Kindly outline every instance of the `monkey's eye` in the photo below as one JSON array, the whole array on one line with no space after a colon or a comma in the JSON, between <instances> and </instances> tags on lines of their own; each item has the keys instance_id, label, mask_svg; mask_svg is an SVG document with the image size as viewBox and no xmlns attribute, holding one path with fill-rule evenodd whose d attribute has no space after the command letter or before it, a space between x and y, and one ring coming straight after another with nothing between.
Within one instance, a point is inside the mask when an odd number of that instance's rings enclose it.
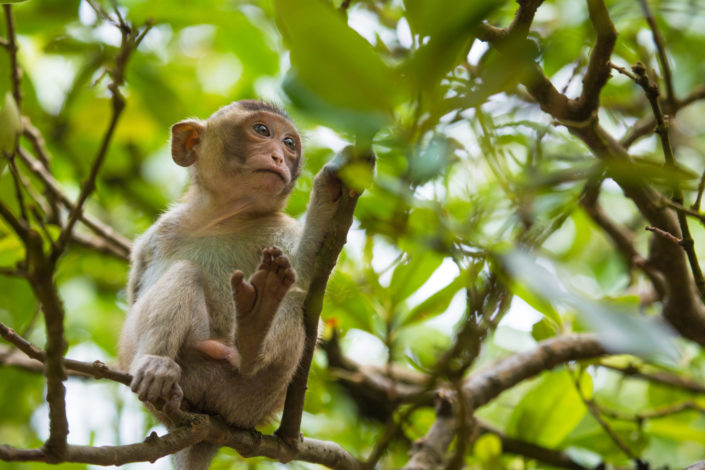
<instances>
[{"instance_id":1,"label":"monkey's eye","mask_svg":"<svg viewBox=\"0 0 705 470\"><path fill-rule=\"evenodd\" d=\"M283 143L290 149L293 151L297 150L296 149L296 143L293 138L289 137L287 137L283 139Z\"/></svg>"},{"instance_id":2,"label":"monkey's eye","mask_svg":"<svg viewBox=\"0 0 705 470\"><path fill-rule=\"evenodd\" d=\"M253 128L257 134L267 137L271 135L269 130L268 127L263 124L254 124Z\"/></svg>"}]
</instances>

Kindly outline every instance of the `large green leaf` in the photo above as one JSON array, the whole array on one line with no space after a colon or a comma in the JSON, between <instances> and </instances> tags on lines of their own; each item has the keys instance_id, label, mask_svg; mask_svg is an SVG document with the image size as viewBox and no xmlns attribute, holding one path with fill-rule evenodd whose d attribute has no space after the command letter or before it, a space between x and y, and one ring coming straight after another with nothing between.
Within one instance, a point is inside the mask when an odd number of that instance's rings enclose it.
<instances>
[{"instance_id":1,"label":"large green leaf","mask_svg":"<svg viewBox=\"0 0 705 470\"><path fill-rule=\"evenodd\" d=\"M534 443L549 447L554 447L560 444L580 422L587 410L578 394L572 378L566 370L547 373L533 389L524 396L514 409L507 430L509 435ZM583 373L580 386L584 394L590 396L592 392L592 381L589 375Z\"/></svg>"},{"instance_id":2,"label":"large green leaf","mask_svg":"<svg viewBox=\"0 0 705 470\"><path fill-rule=\"evenodd\" d=\"M420 248L407 256L407 258L394 269L389 287L393 304L397 304L409 296L425 283L441 264L444 257L430 250Z\"/></svg>"},{"instance_id":3,"label":"large green leaf","mask_svg":"<svg viewBox=\"0 0 705 470\"><path fill-rule=\"evenodd\" d=\"M377 115L389 115L400 98L399 79L394 72L382 59L368 42L346 24L343 16L322 0L275 0L277 24L290 51L291 62L296 73L297 86L290 85L286 90L290 95L307 91L316 95L326 103L343 111L349 110Z\"/></svg>"},{"instance_id":4,"label":"large green leaf","mask_svg":"<svg viewBox=\"0 0 705 470\"><path fill-rule=\"evenodd\" d=\"M7 163L4 155L10 155L13 151L17 141L18 136L22 131L22 125L20 112L11 93L9 91L5 94L3 107L0 110L0 174Z\"/></svg>"},{"instance_id":5,"label":"large green leaf","mask_svg":"<svg viewBox=\"0 0 705 470\"><path fill-rule=\"evenodd\" d=\"M412 32L428 39L413 53L403 67L407 79L413 83L415 91L430 91L439 83L440 79L465 57L474 38L477 26L493 10L503 2L499 0L458 2L449 0L405 0L406 16Z\"/></svg>"},{"instance_id":6,"label":"large green leaf","mask_svg":"<svg viewBox=\"0 0 705 470\"><path fill-rule=\"evenodd\" d=\"M446 310L458 291L468 284L468 276L464 273L462 273L447 285L429 297L411 310L404 318L399 326L405 326L426 320L442 313Z\"/></svg>"},{"instance_id":7,"label":"large green leaf","mask_svg":"<svg viewBox=\"0 0 705 470\"><path fill-rule=\"evenodd\" d=\"M591 299L567 287L559 277L560 273L552 272L537 263L535 257L520 251L512 251L500 257L512 276L530 292L550 303L558 303L575 310L582 321L599 333L604 344L617 352L626 352L649 357L657 356L662 359L678 357L668 328L659 319L641 317L634 307Z\"/></svg>"}]
</instances>

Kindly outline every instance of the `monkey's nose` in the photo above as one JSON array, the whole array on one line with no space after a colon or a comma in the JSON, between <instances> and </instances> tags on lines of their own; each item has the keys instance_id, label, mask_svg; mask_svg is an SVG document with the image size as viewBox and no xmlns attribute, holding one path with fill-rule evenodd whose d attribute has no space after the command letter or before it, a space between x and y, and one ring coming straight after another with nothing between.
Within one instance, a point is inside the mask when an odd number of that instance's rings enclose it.
<instances>
[{"instance_id":1,"label":"monkey's nose","mask_svg":"<svg viewBox=\"0 0 705 470\"><path fill-rule=\"evenodd\" d=\"M283 162L283 156L278 154L279 153L272 153L271 156L272 160L276 163L279 164Z\"/></svg>"}]
</instances>

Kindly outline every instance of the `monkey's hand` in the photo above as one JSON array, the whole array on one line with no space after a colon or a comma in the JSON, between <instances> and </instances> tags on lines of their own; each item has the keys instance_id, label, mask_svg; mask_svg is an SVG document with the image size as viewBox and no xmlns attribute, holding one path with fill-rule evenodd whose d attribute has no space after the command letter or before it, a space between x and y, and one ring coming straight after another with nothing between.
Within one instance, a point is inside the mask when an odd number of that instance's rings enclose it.
<instances>
[{"instance_id":1,"label":"monkey's hand","mask_svg":"<svg viewBox=\"0 0 705 470\"><path fill-rule=\"evenodd\" d=\"M231 283L236 310L237 323L236 338L237 348L240 354L240 372L246 374L251 372L274 317L278 310L282 300L290 287L296 281L296 275L287 258L278 247L270 247L263 250L263 256L262 261L256 272L250 277L249 281L245 281L242 271L235 271L232 276Z\"/></svg>"},{"instance_id":2,"label":"monkey's hand","mask_svg":"<svg viewBox=\"0 0 705 470\"><path fill-rule=\"evenodd\" d=\"M130 371L133 377L130 387L132 391L136 393L140 400L155 403L161 398L165 401L170 408L176 409L179 407L182 395L183 395L178 383L181 373L181 367L169 357L145 354L140 357L133 364Z\"/></svg>"},{"instance_id":3,"label":"monkey's hand","mask_svg":"<svg viewBox=\"0 0 705 470\"><path fill-rule=\"evenodd\" d=\"M334 158L324 166L314 179L314 191L316 195L320 194L324 202L336 202L340 199L343 190L349 189L359 193L371 180L375 165L375 158L374 153L372 153L354 158L354 147L348 146L340 152L336 154ZM346 184L341 180L341 175L349 170L357 176L351 181L345 181L354 187L348 188Z\"/></svg>"},{"instance_id":4,"label":"monkey's hand","mask_svg":"<svg viewBox=\"0 0 705 470\"><path fill-rule=\"evenodd\" d=\"M343 152L339 153L318 172L314 179L314 196L320 198L318 203L336 203L340 198L342 194L343 183L339 176L340 171L350 159L351 147L347 147Z\"/></svg>"}]
</instances>

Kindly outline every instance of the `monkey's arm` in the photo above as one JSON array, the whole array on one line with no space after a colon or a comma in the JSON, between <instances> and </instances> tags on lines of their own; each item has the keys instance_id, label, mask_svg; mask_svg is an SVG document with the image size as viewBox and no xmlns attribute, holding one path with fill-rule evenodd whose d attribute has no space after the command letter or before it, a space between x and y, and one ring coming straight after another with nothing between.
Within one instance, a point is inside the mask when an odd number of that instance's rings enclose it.
<instances>
[{"instance_id":1,"label":"monkey's arm","mask_svg":"<svg viewBox=\"0 0 705 470\"><path fill-rule=\"evenodd\" d=\"M160 278L145 291L141 292L130 312L132 327L127 333L135 336L131 341L134 352L128 371L134 376L130 387L141 399L153 402L160 398L168 399L180 379L181 371L179 366L174 360L183 345L195 335L207 337L209 324L204 295L202 274L199 267L189 261L179 261L172 264Z\"/></svg>"}]
</instances>

